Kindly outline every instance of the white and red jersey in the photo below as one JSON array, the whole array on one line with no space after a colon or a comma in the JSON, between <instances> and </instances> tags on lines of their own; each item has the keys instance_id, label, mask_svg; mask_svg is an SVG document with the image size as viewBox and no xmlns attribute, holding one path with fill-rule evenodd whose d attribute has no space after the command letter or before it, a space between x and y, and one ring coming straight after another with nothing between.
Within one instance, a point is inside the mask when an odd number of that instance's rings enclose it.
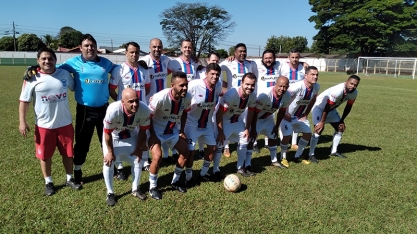
<instances>
[{"instance_id":1,"label":"white and red jersey","mask_svg":"<svg viewBox=\"0 0 417 234\"><path fill-rule=\"evenodd\" d=\"M110 104L107 109L105 117L103 121L104 125L103 131L109 134L111 133L114 140L126 139L138 134L138 128L145 130L149 129L150 125L150 112L148 107L144 102L139 102L138 110L136 113L132 114L127 113L124 106L121 101L117 101Z\"/></svg>"},{"instance_id":2,"label":"white and red jersey","mask_svg":"<svg viewBox=\"0 0 417 234\"><path fill-rule=\"evenodd\" d=\"M266 90L266 92L257 94L257 98L255 110L258 114L258 119L265 119L272 115L276 111L281 108L286 109L289 105L291 101L291 95L287 92L286 92L279 98L276 97L274 92L273 91L274 86Z\"/></svg>"},{"instance_id":3,"label":"white and red jersey","mask_svg":"<svg viewBox=\"0 0 417 234\"><path fill-rule=\"evenodd\" d=\"M287 108L287 113L291 114L291 116L300 117L305 111L311 100L312 99L318 94L320 87L321 86L317 83L313 84L312 88L308 88L306 85L306 81L304 79L304 81L292 83L287 90L287 93L290 93L291 97L291 105L290 103L288 110Z\"/></svg>"},{"instance_id":4,"label":"white and red jersey","mask_svg":"<svg viewBox=\"0 0 417 234\"><path fill-rule=\"evenodd\" d=\"M156 60L156 59L152 57L153 56L149 54L139 59L145 61L147 65L149 68L148 73L149 71L150 83L150 91L148 95L147 96L147 101L149 101L149 98L156 93L166 88L166 85L168 73L168 64L171 60L172 59L167 56L163 55L161 55L159 60Z\"/></svg>"},{"instance_id":5,"label":"white and red jersey","mask_svg":"<svg viewBox=\"0 0 417 234\"><path fill-rule=\"evenodd\" d=\"M205 79L192 80L194 81L189 82L188 87L188 94L192 97L191 104L191 108L186 112L188 112L186 124L200 128L207 128L208 122L211 123L213 114L220 95L222 91L222 87L221 83L217 82L214 88L210 88Z\"/></svg>"},{"instance_id":6,"label":"white and red jersey","mask_svg":"<svg viewBox=\"0 0 417 234\"><path fill-rule=\"evenodd\" d=\"M281 74L280 71L280 62L276 60L274 66L270 68L266 68L264 64L263 65L261 59L257 64L258 70L257 89L257 93L259 93L263 92L270 87L272 87L275 85L276 81Z\"/></svg>"},{"instance_id":7,"label":"white and red jersey","mask_svg":"<svg viewBox=\"0 0 417 234\"><path fill-rule=\"evenodd\" d=\"M61 69L57 69L53 74L46 74L42 73L38 69L38 73L30 79L23 82L22 89L19 100L22 102L29 102L34 101L35 123L38 127L49 129L54 129L66 126L72 123L72 114L71 114L68 102L68 89L74 91L74 80L68 71Z\"/></svg>"},{"instance_id":8,"label":"white and red jersey","mask_svg":"<svg viewBox=\"0 0 417 234\"><path fill-rule=\"evenodd\" d=\"M171 88L167 88L153 95L152 101L149 103L149 107L153 122L154 131L158 134L171 134L175 132L173 131L179 129L175 126L180 123L181 117L184 110L186 111L190 108L191 102L191 96L187 93L186 97L175 100L171 93Z\"/></svg>"},{"instance_id":9,"label":"white and red jersey","mask_svg":"<svg viewBox=\"0 0 417 234\"><path fill-rule=\"evenodd\" d=\"M280 74L288 78L290 83L293 83L304 79L305 77L305 71L304 67L302 63L299 63L296 69L294 69L290 66L290 62L288 61L282 63L280 69Z\"/></svg>"},{"instance_id":10,"label":"white and red jersey","mask_svg":"<svg viewBox=\"0 0 417 234\"><path fill-rule=\"evenodd\" d=\"M192 60L189 62L184 60L180 57L177 57L169 62L168 67L169 71L172 72L177 71L181 71L187 74L187 80L190 81L196 79L197 79L197 71L198 63L197 63Z\"/></svg>"},{"instance_id":11,"label":"white and red jersey","mask_svg":"<svg viewBox=\"0 0 417 234\"><path fill-rule=\"evenodd\" d=\"M247 97L243 99L241 85L237 88L232 88L226 92L220 100L219 105L218 103L218 108L223 108L224 111L223 120L224 123L235 123L243 119L241 115L245 112L246 109L251 110L255 109L256 103L256 94L252 93Z\"/></svg>"},{"instance_id":12,"label":"white and red jersey","mask_svg":"<svg viewBox=\"0 0 417 234\"><path fill-rule=\"evenodd\" d=\"M238 87L241 85L241 81L244 74L250 72L254 73L257 78L258 76L258 71L256 63L254 61L250 61L246 60L242 63L238 61L235 59L235 60L230 62L226 60L224 61L219 64L221 67L222 71L226 72L227 80L227 88L229 89L233 87Z\"/></svg>"},{"instance_id":13,"label":"white and red jersey","mask_svg":"<svg viewBox=\"0 0 417 234\"><path fill-rule=\"evenodd\" d=\"M335 109L342 104L342 103L347 101L347 104L352 105L355 101L356 98L358 94L357 90L351 93L347 93L345 90L345 83L341 83L327 89L320 94L317 98L315 103L314 108L318 108L322 110L324 110L325 107L328 102L331 106L330 110L334 110Z\"/></svg>"},{"instance_id":14,"label":"white and red jersey","mask_svg":"<svg viewBox=\"0 0 417 234\"><path fill-rule=\"evenodd\" d=\"M109 84L110 88L114 90L114 89L118 88L118 95L117 100L122 100L122 91L126 88L131 88L135 90L138 96L139 100L146 103L146 94L145 87L150 87L150 79L148 70L140 66L136 68L125 62L122 64L115 67L112 72Z\"/></svg>"}]
</instances>

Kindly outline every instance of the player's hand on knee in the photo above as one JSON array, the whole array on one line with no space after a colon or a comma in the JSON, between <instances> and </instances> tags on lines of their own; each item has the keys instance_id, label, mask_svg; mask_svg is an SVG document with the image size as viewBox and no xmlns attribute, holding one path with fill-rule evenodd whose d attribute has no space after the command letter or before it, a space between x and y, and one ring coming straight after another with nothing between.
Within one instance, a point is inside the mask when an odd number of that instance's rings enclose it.
<instances>
[{"instance_id":1,"label":"player's hand on knee","mask_svg":"<svg viewBox=\"0 0 417 234\"><path fill-rule=\"evenodd\" d=\"M104 159L104 163L108 166L111 166L113 160L114 162L115 158L115 157L113 153L109 152L105 155Z\"/></svg>"},{"instance_id":2,"label":"player's hand on knee","mask_svg":"<svg viewBox=\"0 0 417 234\"><path fill-rule=\"evenodd\" d=\"M344 132L346 128L346 127L344 122L340 122L338 126L338 131L340 132Z\"/></svg>"},{"instance_id":3,"label":"player's hand on knee","mask_svg":"<svg viewBox=\"0 0 417 234\"><path fill-rule=\"evenodd\" d=\"M220 145L224 145L225 137L224 133L223 132L219 132L217 137L216 140L217 144Z\"/></svg>"},{"instance_id":4,"label":"player's hand on knee","mask_svg":"<svg viewBox=\"0 0 417 234\"><path fill-rule=\"evenodd\" d=\"M180 137L186 140L187 140L187 136L186 138L185 132L184 134L183 132L179 134Z\"/></svg>"},{"instance_id":5,"label":"player's hand on knee","mask_svg":"<svg viewBox=\"0 0 417 234\"><path fill-rule=\"evenodd\" d=\"M34 75L36 75L37 71L37 69L41 66L37 65L32 65L34 66L28 66L25 72L24 73L23 80L27 80L32 79L30 78Z\"/></svg>"},{"instance_id":6,"label":"player's hand on knee","mask_svg":"<svg viewBox=\"0 0 417 234\"><path fill-rule=\"evenodd\" d=\"M324 129L324 123L320 122L318 123L316 123L318 124L314 126L314 128L315 132L320 134Z\"/></svg>"}]
</instances>

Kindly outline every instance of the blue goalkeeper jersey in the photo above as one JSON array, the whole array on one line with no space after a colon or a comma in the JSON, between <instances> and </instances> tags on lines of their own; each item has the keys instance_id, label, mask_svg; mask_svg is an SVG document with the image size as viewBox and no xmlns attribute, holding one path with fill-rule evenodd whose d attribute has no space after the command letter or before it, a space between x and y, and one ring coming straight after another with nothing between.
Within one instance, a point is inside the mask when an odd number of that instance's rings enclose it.
<instances>
[{"instance_id":1,"label":"blue goalkeeper jersey","mask_svg":"<svg viewBox=\"0 0 417 234\"><path fill-rule=\"evenodd\" d=\"M74 77L75 85L75 99L77 103L87 106L92 107L99 107L104 106L108 101L109 97L108 78L108 74L114 69L114 64L109 60L105 58L97 56L96 61L91 61L84 59L82 55L72 58L68 59L62 64L57 67L67 70L72 73Z\"/></svg>"}]
</instances>

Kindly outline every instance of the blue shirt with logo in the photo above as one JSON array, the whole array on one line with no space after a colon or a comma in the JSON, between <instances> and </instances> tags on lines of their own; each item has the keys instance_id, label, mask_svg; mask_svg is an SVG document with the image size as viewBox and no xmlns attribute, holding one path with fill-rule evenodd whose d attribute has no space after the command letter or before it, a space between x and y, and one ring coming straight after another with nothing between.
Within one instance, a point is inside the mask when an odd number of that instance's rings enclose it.
<instances>
[{"instance_id":1,"label":"blue shirt with logo","mask_svg":"<svg viewBox=\"0 0 417 234\"><path fill-rule=\"evenodd\" d=\"M109 77L108 74L114 69L114 64L109 60L105 58L97 56L97 58L95 61L91 61L87 60L80 55L73 58L68 59L62 64L57 67L64 69L68 71L73 74L75 83L75 99L77 103L87 106L92 107L99 107L104 106L108 102L109 96L108 81Z\"/></svg>"}]
</instances>

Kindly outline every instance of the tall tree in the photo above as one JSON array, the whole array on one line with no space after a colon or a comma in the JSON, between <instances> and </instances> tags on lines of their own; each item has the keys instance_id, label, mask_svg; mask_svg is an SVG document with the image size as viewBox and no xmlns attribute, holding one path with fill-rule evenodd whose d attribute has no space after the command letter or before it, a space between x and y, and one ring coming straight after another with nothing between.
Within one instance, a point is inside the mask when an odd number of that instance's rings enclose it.
<instances>
[{"instance_id":1,"label":"tall tree","mask_svg":"<svg viewBox=\"0 0 417 234\"><path fill-rule=\"evenodd\" d=\"M195 46L196 56L199 57L201 53L207 53L209 49L218 44L218 41L226 38L233 30L235 26L235 23L231 21L232 16L225 10L217 6L209 6L205 3L178 3L169 9L165 9L160 15L161 20L160 22L163 32L171 46L175 47L179 46L182 40L187 39L191 40Z\"/></svg>"},{"instance_id":2,"label":"tall tree","mask_svg":"<svg viewBox=\"0 0 417 234\"><path fill-rule=\"evenodd\" d=\"M219 54L220 58L227 58L228 56L228 52L226 50L222 49L218 49L217 52Z\"/></svg>"},{"instance_id":3,"label":"tall tree","mask_svg":"<svg viewBox=\"0 0 417 234\"><path fill-rule=\"evenodd\" d=\"M14 51L14 40L12 36L5 36L1 38L0 39L0 51Z\"/></svg>"},{"instance_id":4,"label":"tall tree","mask_svg":"<svg viewBox=\"0 0 417 234\"><path fill-rule=\"evenodd\" d=\"M76 30L74 31L65 32L60 36L59 40L60 46L66 48L74 48L80 45L80 43L79 41L82 34L80 31L76 31Z\"/></svg>"},{"instance_id":5,"label":"tall tree","mask_svg":"<svg viewBox=\"0 0 417 234\"><path fill-rule=\"evenodd\" d=\"M43 42L37 35L33 34L22 34L21 36L17 38L18 50L21 51L37 51L41 48L46 46Z\"/></svg>"},{"instance_id":6,"label":"tall tree","mask_svg":"<svg viewBox=\"0 0 417 234\"><path fill-rule=\"evenodd\" d=\"M392 46L394 40L400 36L403 30L417 27L417 6L414 0L393 0L389 1L371 0L344 0L340 1L328 0L309 0L309 3L312 7L312 12L317 13L309 18L309 22L315 22L315 28L319 30L318 34L314 37L320 50L325 51L330 48L341 49L348 47L359 47L362 55L370 55L379 47L388 47Z\"/></svg>"},{"instance_id":7,"label":"tall tree","mask_svg":"<svg viewBox=\"0 0 417 234\"><path fill-rule=\"evenodd\" d=\"M286 36L275 37L274 35L267 39L267 43L266 44L265 49L271 49L275 51L277 53L281 52L282 53L287 53L292 49L297 49L301 52L307 51L308 50L307 46L308 42L306 38L301 36L293 37L293 38Z\"/></svg>"},{"instance_id":8,"label":"tall tree","mask_svg":"<svg viewBox=\"0 0 417 234\"><path fill-rule=\"evenodd\" d=\"M53 37L52 35L48 34L44 36L43 39L44 44L49 48L54 49L54 50L57 49L58 45L58 40Z\"/></svg>"},{"instance_id":9,"label":"tall tree","mask_svg":"<svg viewBox=\"0 0 417 234\"><path fill-rule=\"evenodd\" d=\"M229 46L228 53L229 51L229 56L234 56L235 50L235 46L231 46L230 48Z\"/></svg>"}]
</instances>

